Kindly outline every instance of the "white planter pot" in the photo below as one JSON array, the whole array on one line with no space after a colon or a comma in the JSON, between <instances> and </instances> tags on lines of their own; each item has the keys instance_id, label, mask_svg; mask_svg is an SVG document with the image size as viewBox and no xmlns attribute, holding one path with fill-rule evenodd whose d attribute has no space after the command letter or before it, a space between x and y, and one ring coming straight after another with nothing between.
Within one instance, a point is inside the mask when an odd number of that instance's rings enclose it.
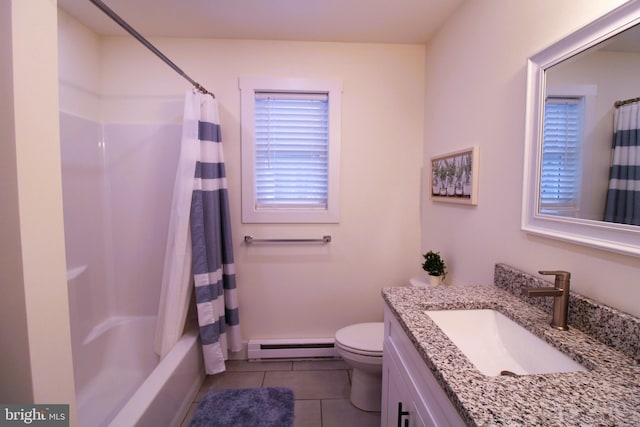
<instances>
[{"instance_id":1,"label":"white planter pot","mask_svg":"<svg viewBox=\"0 0 640 427\"><path fill-rule=\"evenodd\" d=\"M442 284L442 276L439 276L427 275L428 280L430 285L434 286L438 286Z\"/></svg>"}]
</instances>

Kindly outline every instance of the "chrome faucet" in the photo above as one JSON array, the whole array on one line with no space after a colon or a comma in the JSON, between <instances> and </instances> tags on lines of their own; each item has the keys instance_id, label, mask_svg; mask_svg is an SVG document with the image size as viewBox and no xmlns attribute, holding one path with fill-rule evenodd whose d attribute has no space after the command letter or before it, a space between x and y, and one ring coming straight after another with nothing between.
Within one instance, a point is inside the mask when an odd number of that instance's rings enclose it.
<instances>
[{"instance_id":1,"label":"chrome faucet","mask_svg":"<svg viewBox=\"0 0 640 427\"><path fill-rule=\"evenodd\" d=\"M570 279L571 274L566 271L538 271L542 275L555 275L555 280L554 287L526 288L522 288L522 294L531 297L554 296L553 309L553 313L551 326L560 330L568 330L567 319L569 299Z\"/></svg>"}]
</instances>

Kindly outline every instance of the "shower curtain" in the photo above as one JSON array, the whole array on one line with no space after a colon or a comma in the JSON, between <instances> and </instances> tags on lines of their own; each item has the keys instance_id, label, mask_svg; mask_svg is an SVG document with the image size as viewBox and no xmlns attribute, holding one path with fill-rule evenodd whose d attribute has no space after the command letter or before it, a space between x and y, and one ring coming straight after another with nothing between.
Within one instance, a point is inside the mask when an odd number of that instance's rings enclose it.
<instances>
[{"instance_id":1,"label":"shower curtain","mask_svg":"<svg viewBox=\"0 0 640 427\"><path fill-rule=\"evenodd\" d=\"M640 225L640 102L633 102L616 108L614 115L614 131L612 160L604 219L606 221L625 224Z\"/></svg>"},{"instance_id":2,"label":"shower curtain","mask_svg":"<svg viewBox=\"0 0 640 427\"><path fill-rule=\"evenodd\" d=\"M226 178L220 133L217 103L211 96L194 91L186 93L180 156L175 181L158 317L155 340L155 350L162 357L169 351L182 335L192 291L194 288L206 373L212 374L224 371L228 350L239 351L241 346L235 276Z\"/></svg>"}]
</instances>

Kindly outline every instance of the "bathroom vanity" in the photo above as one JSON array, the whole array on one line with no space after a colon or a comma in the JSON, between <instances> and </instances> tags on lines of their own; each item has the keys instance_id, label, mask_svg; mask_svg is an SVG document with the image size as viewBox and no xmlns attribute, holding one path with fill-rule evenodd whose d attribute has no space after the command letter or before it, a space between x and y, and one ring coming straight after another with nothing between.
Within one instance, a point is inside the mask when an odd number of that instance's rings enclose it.
<instances>
[{"instance_id":1,"label":"bathroom vanity","mask_svg":"<svg viewBox=\"0 0 640 427\"><path fill-rule=\"evenodd\" d=\"M383 404L381 417L383 426L408 426L412 427L458 425L464 425L463 421L433 375L391 311L387 305L385 309L384 320L385 336L384 343L382 400Z\"/></svg>"},{"instance_id":2,"label":"bathroom vanity","mask_svg":"<svg viewBox=\"0 0 640 427\"><path fill-rule=\"evenodd\" d=\"M640 425L640 370L638 346L639 319L619 312L619 318L611 317L612 308L604 307L608 315L599 314L598 323L607 323L610 329L607 334L620 340L622 348L616 349L572 326L571 319L580 320L582 307L570 308L570 329L564 332L550 327L550 312L530 304L515 292L496 285L476 286L447 286L420 288L399 287L382 289L385 305L385 329L383 377L382 425L406 427L435 425L439 426L522 425ZM426 310L493 309L503 314L571 358L584 367L585 371L524 375L483 375L425 312ZM498 264L495 275L510 280L517 276L534 282L540 280ZM632 342L632 347L625 347L624 342Z\"/></svg>"}]
</instances>

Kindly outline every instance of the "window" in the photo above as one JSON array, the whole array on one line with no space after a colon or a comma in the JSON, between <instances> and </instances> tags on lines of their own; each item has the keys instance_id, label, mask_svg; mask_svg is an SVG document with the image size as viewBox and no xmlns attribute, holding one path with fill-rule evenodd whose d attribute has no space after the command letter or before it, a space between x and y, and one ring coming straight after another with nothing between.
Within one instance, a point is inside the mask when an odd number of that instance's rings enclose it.
<instances>
[{"instance_id":1,"label":"window","mask_svg":"<svg viewBox=\"0 0 640 427\"><path fill-rule=\"evenodd\" d=\"M241 78L242 170L242 217L244 223L327 223L338 222L339 210L340 93L342 87L338 82L301 79L263 79Z\"/></svg>"},{"instance_id":2,"label":"window","mask_svg":"<svg viewBox=\"0 0 640 427\"><path fill-rule=\"evenodd\" d=\"M542 213L551 213L560 210L564 211L577 209L580 183L580 148L583 139L584 99L580 97L567 97L549 96L545 102L544 126L543 135L541 180L540 189L540 208Z\"/></svg>"},{"instance_id":3,"label":"window","mask_svg":"<svg viewBox=\"0 0 640 427\"><path fill-rule=\"evenodd\" d=\"M273 92L256 92L254 115L255 184L255 209L297 207L326 209L328 205L328 159L329 149L328 126L328 94L308 94Z\"/></svg>"}]
</instances>

